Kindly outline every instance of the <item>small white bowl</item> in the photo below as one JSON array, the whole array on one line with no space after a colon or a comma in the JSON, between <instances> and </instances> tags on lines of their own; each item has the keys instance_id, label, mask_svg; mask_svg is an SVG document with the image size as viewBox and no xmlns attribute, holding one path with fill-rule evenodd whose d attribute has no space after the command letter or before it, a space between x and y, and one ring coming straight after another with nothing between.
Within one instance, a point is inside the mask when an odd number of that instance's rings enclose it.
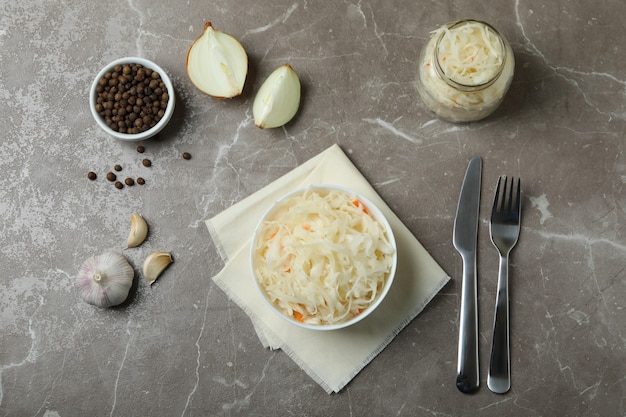
<instances>
[{"instance_id":1,"label":"small white bowl","mask_svg":"<svg viewBox=\"0 0 626 417\"><path fill-rule=\"evenodd\" d=\"M89 97L90 110L97 124L108 134L118 139L125 141L139 141L147 139L159 133L167 124L170 120L173 114L175 106L175 95L173 85L168 75L160 66L149 60L137 57L126 57L115 60L104 67L97 75L91 85ZM96 90L99 81L108 71L112 70L114 66L125 64L139 64L154 71L158 72L166 87L169 97L167 106L164 115L154 127L143 132L135 134L120 133L110 128L96 110L96 101L97 95Z\"/></svg>"},{"instance_id":2,"label":"small white bowl","mask_svg":"<svg viewBox=\"0 0 626 417\"><path fill-rule=\"evenodd\" d=\"M389 291L393 282L397 266L397 248L395 238L390 225L385 217L378 207L368 199L356 191L341 186L329 185L313 185L288 193L275 202L264 214L256 227L251 241L250 254L251 275L255 286L263 298L273 311L286 321L303 328L314 330L336 330L350 326L364 319L378 307ZM323 194L332 190L343 192L355 197L367 208L367 212L375 218L383 227L394 252L391 265L391 269L387 275L383 286L376 299L372 301L366 309L346 321L334 324L313 324L301 322L289 316L279 309L268 297L263 287L259 282L256 275L256 246L260 237L260 230L265 221L273 216L285 201L295 196L307 192L314 191Z\"/></svg>"}]
</instances>

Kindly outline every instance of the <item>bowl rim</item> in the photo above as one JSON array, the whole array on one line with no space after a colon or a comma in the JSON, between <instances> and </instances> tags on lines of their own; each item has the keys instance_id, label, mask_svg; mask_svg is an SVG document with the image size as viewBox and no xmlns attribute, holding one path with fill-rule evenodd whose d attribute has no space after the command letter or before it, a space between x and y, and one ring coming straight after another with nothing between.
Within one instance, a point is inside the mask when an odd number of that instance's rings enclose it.
<instances>
[{"instance_id":1,"label":"bowl rim","mask_svg":"<svg viewBox=\"0 0 626 417\"><path fill-rule=\"evenodd\" d=\"M374 312L386 297L389 292L394 280L396 274L398 258L397 242L392 227L384 214L377 205L361 193L351 188L339 185L331 184L313 184L298 188L283 195L271 204L263 213L256 225L250 241L249 262L251 278L255 287L266 304L276 314L286 321L299 327L311 330L325 331L342 329L353 325L361 321ZM391 269L388 274L385 284L382 290L375 300L361 313L347 321L335 324L318 325L303 323L289 317L280 311L269 299L256 278L254 263L255 255L255 246L257 239L258 232L265 219L280 205L286 200L296 195L313 190L336 190L353 195L359 199L367 206L368 210L383 226L388 236L389 241L394 250Z\"/></svg>"},{"instance_id":2,"label":"bowl rim","mask_svg":"<svg viewBox=\"0 0 626 417\"><path fill-rule=\"evenodd\" d=\"M175 106L175 92L170 77L164 69L152 61L145 58L131 56L117 59L104 66L98 73L92 82L89 94L89 104L92 115L94 119L101 129L110 135L120 140L127 141L139 141L147 139L155 135L161 131L170 120L173 114ZM126 64L137 63L158 72L161 78L167 87L169 96L168 103L164 115L154 127L138 134L130 134L117 132L111 129L104 121L95 108L97 95L96 90L99 81L106 72L116 65Z\"/></svg>"}]
</instances>

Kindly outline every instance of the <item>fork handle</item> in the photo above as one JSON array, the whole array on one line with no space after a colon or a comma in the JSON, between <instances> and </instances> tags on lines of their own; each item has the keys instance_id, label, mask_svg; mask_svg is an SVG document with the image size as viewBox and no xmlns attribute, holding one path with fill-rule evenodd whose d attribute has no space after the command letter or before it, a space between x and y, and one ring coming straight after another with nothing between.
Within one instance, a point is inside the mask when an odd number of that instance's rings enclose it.
<instances>
[{"instance_id":1,"label":"fork handle","mask_svg":"<svg viewBox=\"0 0 626 417\"><path fill-rule=\"evenodd\" d=\"M508 264L508 255L500 255L499 272L493 333L487 384L489 389L495 393L502 394L506 393L510 388L510 369L509 324Z\"/></svg>"}]
</instances>

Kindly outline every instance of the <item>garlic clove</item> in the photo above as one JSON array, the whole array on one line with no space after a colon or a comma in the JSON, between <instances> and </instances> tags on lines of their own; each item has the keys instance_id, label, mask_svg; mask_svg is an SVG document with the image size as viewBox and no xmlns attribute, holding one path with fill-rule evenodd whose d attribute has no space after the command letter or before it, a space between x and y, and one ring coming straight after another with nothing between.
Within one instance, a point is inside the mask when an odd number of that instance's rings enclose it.
<instances>
[{"instance_id":1,"label":"garlic clove","mask_svg":"<svg viewBox=\"0 0 626 417\"><path fill-rule=\"evenodd\" d=\"M143 274L144 278L149 285L152 285L166 268L173 262L173 258L169 252L164 252L155 252L149 255L145 260L143 264Z\"/></svg>"},{"instance_id":2,"label":"garlic clove","mask_svg":"<svg viewBox=\"0 0 626 417\"><path fill-rule=\"evenodd\" d=\"M290 121L295 115L300 105L301 91L301 85L297 74L289 64L285 64L273 72L264 82L257 93L253 105L253 113L255 125L263 129L279 127Z\"/></svg>"},{"instance_id":3,"label":"garlic clove","mask_svg":"<svg viewBox=\"0 0 626 417\"><path fill-rule=\"evenodd\" d=\"M231 98L242 94L248 70L248 56L240 42L232 36L213 28L211 22L206 22L203 32L191 45L187 54L186 67L188 76L194 85L206 94L219 98Z\"/></svg>"},{"instance_id":4,"label":"garlic clove","mask_svg":"<svg viewBox=\"0 0 626 417\"><path fill-rule=\"evenodd\" d=\"M127 242L127 247L130 248L136 247L145 241L148 233L148 227L147 223L143 217L137 213L133 213L131 216L131 222L130 231Z\"/></svg>"},{"instance_id":5,"label":"garlic clove","mask_svg":"<svg viewBox=\"0 0 626 417\"><path fill-rule=\"evenodd\" d=\"M80 267L76 280L76 286L80 296L83 300L89 304L104 308L118 305L126 300L133 282L134 274L134 270L123 255L115 252L108 252L101 255L88 258Z\"/></svg>"}]
</instances>

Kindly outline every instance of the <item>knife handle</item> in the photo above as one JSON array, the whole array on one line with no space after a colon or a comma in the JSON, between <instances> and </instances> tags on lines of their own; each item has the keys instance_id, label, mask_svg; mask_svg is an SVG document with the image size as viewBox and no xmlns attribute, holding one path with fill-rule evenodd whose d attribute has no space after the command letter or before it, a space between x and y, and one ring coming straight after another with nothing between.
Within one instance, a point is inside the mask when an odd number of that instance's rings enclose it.
<instances>
[{"instance_id":1,"label":"knife handle","mask_svg":"<svg viewBox=\"0 0 626 417\"><path fill-rule=\"evenodd\" d=\"M459 390L464 393L471 393L477 391L479 386L478 331L477 293L476 262L475 255L467 256L462 256L463 260L463 274L461 302L458 354L458 361L456 385Z\"/></svg>"}]
</instances>

